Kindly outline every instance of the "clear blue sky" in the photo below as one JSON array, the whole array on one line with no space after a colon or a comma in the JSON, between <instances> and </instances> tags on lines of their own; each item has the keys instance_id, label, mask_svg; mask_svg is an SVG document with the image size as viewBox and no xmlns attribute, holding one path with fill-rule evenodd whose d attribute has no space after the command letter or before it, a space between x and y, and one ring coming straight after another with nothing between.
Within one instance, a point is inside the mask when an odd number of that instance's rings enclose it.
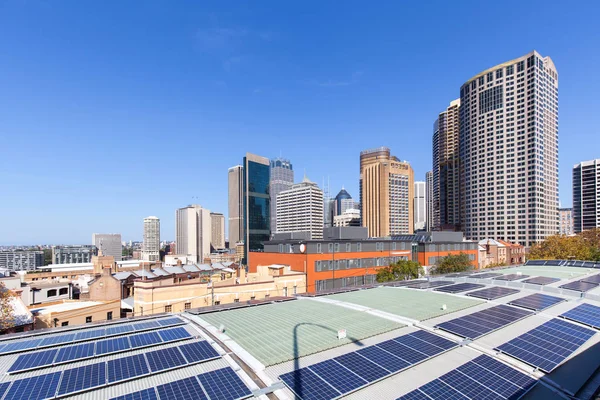
<instances>
[{"instance_id":1,"label":"clear blue sky","mask_svg":"<svg viewBox=\"0 0 600 400\"><path fill-rule=\"evenodd\" d=\"M571 168L576 162L600 157L600 135L597 118L600 107L600 41L600 2L533 1L375 2L303 1L210 2L206 1L42 1L0 0L0 244L90 243L92 232L121 232L124 240L141 240L143 218L152 214L161 218L162 239L174 239L174 216L176 208L195 202L215 212L227 212L227 168L239 163L246 151L270 157L282 155L292 160L299 181L305 173L319 184L329 175L333 193L343 186L357 199L360 150L385 145L398 157L410 161L420 181L431 167L431 137L433 120L458 95L461 84L484 69L534 50L553 59L559 71L560 195L563 206L571 205Z\"/></svg>"}]
</instances>

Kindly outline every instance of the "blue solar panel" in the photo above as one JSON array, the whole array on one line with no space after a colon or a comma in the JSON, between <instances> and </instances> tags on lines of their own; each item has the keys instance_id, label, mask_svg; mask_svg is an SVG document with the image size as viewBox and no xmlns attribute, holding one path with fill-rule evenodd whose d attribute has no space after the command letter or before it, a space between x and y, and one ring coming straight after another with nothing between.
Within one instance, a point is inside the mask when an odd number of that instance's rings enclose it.
<instances>
[{"instance_id":1,"label":"blue solar panel","mask_svg":"<svg viewBox=\"0 0 600 400\"><path fill-rule=\"evenodd\" d=\"M576 281L561 285L560 288L577 291L581 292L585 292L595 288L598 287L598 283L592 283L586 282L579 280L580 281Z\"/></svg>"},{"instance_id":2,"label":"blue solar panel","mask_svg":"<svg viewBox=\"0 0 600 400\"><path fill-rule=\"evenodd\" d=\"M384 350L378 347L374 346L370 346L355 352L378 365L393 373L409 367L411 364L404 360L399 358Z\"/></svg>"},{"instance_id":3,"label":"blue solar panel","mask_svg":"<svg viewBox=\"0 0 600 400\"><path fill-rule=\"evenodd\" d=\"M76 333L75 336L74 340L77 341L86 340L105 336L105 329L101 329L87 330Z\"/></svg>"},{"instance_id":4,"label":"blue solar panel","mask_svg":"<svg viewBox=\"0 0 600 400\"><path fill-rule=\"evenodd\" d=\"M415 390L397 399L398 400L431 400L431 398L430 397L426 395L418 389Z\"/></svg>"},{"instance_id":5,"label":"blue solar panel","mask_svg":"<svg viewBox=\"0 0 600 400\"><path fill-rule=\"evenodd\" d=\"M467 296L485 299L488 300L493 300L520 292L516 289L507 288L503 287L490 287L488 288L468 293Z\"/></svg>"},{"instance_id":6,"label":"blue solar panel","mask_svg":"<svg viewBox=\"0 0 600 400\"><path fill-rule=\"evenodd\" d=\"M0 383L0 400L4 394L7 390L10 385L10 382L6 382L4 383Z\"/></svg>"},{"instance_id":7,"label":"blue solar panel","mask_svg":"<svg viewBox=\"0 0 600 400\"><path fill-rule=\"evenodd\" d=\"M128 336L132 348L135 348L147 346L163 342L163 341L157 332L147 332L149 333L144 333L133 335Z\"/></svg>"},{"instance_id":8,"label":"blue solar panel","mask_svg":"<svg viewBox=\"0 0 600 400\"><path fill-rule=\"evenodd\" d=\"M347 393L367 384L368 382L344 367L340 364L333 360L327 360L307 367L313 372L332 386L342 394Z\"/></svg>"},{"instance_id":9,"label":"blue solar panel","mask_svg":"<svg viewBox=\"0 0 600 400\"><path fill-rule=\"evenodd\" d=\"M537 382L530 377L486 355L481 355L474 359L471 363L475 364L475 365L493 373L503 379L498 381L498 385L503 385L507 382L514 386L515 386L522 390L527 390ZM487 385L500 394L501 389L496 389L491 385ZM508 398L512 397L507 394L506 397ZM518 395L513 397L518 398Z\"/></svg>"},{"instance_id":10,"label":"blue solar panel","mask_svg":"<svg viewBox=\"0 0 600 400\"><path fill-rule=\"evenodd\" d=\"M150 372L147 365L146 360L143 354L139 354L131 356L108 361L108 382L115 382L147 374Z\"/></svg>"},{"instance_id":11,"label":"blue solar panel","mask_svg":"<svg viewBox=\"0 0 600 400\"><path fill-rule=\"evenodd\" d=\"M451 293L455 293L464 292L470 290L472 290L484 287L485 285L480 284L466 283L460 283L455 285L445 286L434 289L436 291Z\"/></svg>"},{"instance_id":12,"label":"blue solar panel","mask_svg":"<svg viewBox=\"0 0 600 400\"><path fill-rule=\"evenodd\" d=\"M158 331L158 332L161 337L165 342L177 340L191 337L190 333L184 328L182 327L177 327L179 328L175 328Z\"/></svg>"},{"instance_id":13,"label":"blue solar panel","mask_svg":"<svg viewBox=\"0 0 600 400\"><path fill-rule=\"evenodd\" d=\"M106 362L99 363L65 370L63 373L58 392L58 395L77 392L106 384Z\"/></svg>"},{"instance_id":14,"label":"blue solar panel","mask_svg":"<svg viewBox=\"0 0 600 400\"><path fill-rule=\"evenodd\" d=\"M106 330L106 335L108 336L122 334L131 332L135 331L131 325L117 325L115 326L107 327Z\"/></svg>"},{"instance_id":15,"label":"blue solar panel","mask_svg":"<svg viewBox=\"0 0 600 400\"><path fill-rule=\"evenodd\" d=\"M428 289L443 286L454 284L454 282L452 281L426 281L426 282L411 284L412 285L407 285L405 286L409 288L420 289Z\"/></svg>"},{"instance_id":16,"label":"blue solar panel","mask_svg":"<svg viewBox=\"0 0 600 400\"><path fill-rule=\"evenodd\" d=\"M198 375L197 377L211 400L230 400L246 398L252 395L252 393L237 374L230 368L225 368Z\"/></svg>"},{"instance_id":17,"label":"blue solar panel","mask_svg":"<svg viewBox=\"0 0 600 400\"><path fill-rule=\"evenodd\" d=\"M470 275L469 278L482 279L496 278L497 277L502 276L502 274L500 273L493 273L489 272L487 273L482 273Z\"/></svg>"},{"instance_id":18,"label":"blue solar panel","mask_svg":"<svg viewBox=\"0 0 600 400\"><path fill-rule=\"evenodd\" d=\"M389 371L374 363L355 352L353 352L334 358L334 360L369 382L375 381L389 375Z\"/></svg>"},{"instance_id":19,"label":"blue solar panel","mask_svg":"<svg viewBox=\"0 0 600 400\"><path fill-rule=\"evenodd\" d=\"M133 328L137 331L150 329L160 327L161 325L156 321L146 321L148 322L143 322L135 324L132 324Z\"/></svg>"},{"instance_id":20,"label":"blue solar panel","mask_svg":"<svg viewBox=\"0 0 600 400\"><path fill-rule=\"evenodd\" d=\"M195 342L180 346L179 348L187 360L188 363L193 363L211 359L219 357L218 353L209 343L205 341Z\"/></svg>"},{"instance_id":21,"label":"blue solar panel","mask_svg":"<svg viewBox=\"0 0 600 400\"><path fill-rule=\"evenodd\" d=\"M416 350L430 357L436 355L440 353L444 350L437 346L433 344L423 340L418 337L408 334L410 335L404 335L394 339L392 339L414 350Z\"/></svg>"},{"instance_id":22,"label":"blue solar panel","mask_svg":"<svg viewBox=\"0 0 600 400\"><path fill-rule=\"evenodd\" d=\"M595 306L588 304L582 304L569 311L564 313L559 316L596 328L600 328L600 307Z\"/></svg>"},{"instance_id":23,"label":"blue solar panel","mask_svg":"<svg viewBox=\"0 0 600 400\"><path fill-rule=\"evenodd\" d=\"M164 349L158 350L146 353L146 356L150 367L153 372L176 367L184 364L185 366L186 362L180 351L176 348L168 348Z\"/></svg>"},{"instance_id":24,"label":"blue solar panel","mask_svg":"<svg viewBox=\"0 0 600 400\"><path fill-rule=\"evenodd\" d=\"M22 379L14 381L3 400L38 400L54 398L58 385L61 376L61 372L57 372L48 374Z\"/></svg>"},{"instance_id":25,"label":"blue solar panel","mask_svg":"<svg viewBox=\"0 0 600 400\"><path fill-rule=\"evenodd\" d=\"M494 278L497 280L514 281L522 279L528 278L531 276L522 274L521 275L517 274L508 274L506 275L501 276Z\"/></svg>"},{"instance_id":26,"label":"blue solar panel","mask_svg":"<svg viewBox=\"0 0 600 400\"><path fill-rule=\"evenodd\" d=\"M58 351L55 349L50 350L26 354L20 355L17 359L11 366L8 370L8 372L19 371L30 369L38 367L45 365L51 365Z\"/></svg>"},{"instance_id":27,"label":"blue solar panel","mask_svg":"<svg viewBox=\"0 0 600 400\"><path fill-rule=\"evenodd\" d=\"M283 382L299 397L302 399L321 400L329 400L339 396L342 394L326 383L313 372L306 368L302 368L282 375L280 377Z\"/></svg>"},{"instance_id":28,"label":"blue solar panel","mask_svg":"<svg viewBox=\"0 0 600 400\"><path fill-rule=\"evenodd\" d=\"M171 400L194 399L208 399L196 377L187 378L158 386L156 389L161 400Z\"/></svg>"},{"instance_id":29,"label":"blue solar panel","mask_svg":"<svg viewBox=\"0 0 600 400\"><path fill-rule=\"evenodd\" d=\"M403 345L398 342L394 340L390 340L377 344L376 346L392 354L397 357L402 359L406 361L410 364L415 364L424 360L429 357L427 355L411 348Z\"/></svg>"},{"instance_id":30,"label":"blue solar panel","mask_svg":"<svg viewBox=\"0 0 600 400\"><path fill-rule=\"evenodd\" d=\"M458 391L449 386L445 383L438 379L436 379L420 387L418 390L435 400L464 400L467 398Z\"/></svg>"},{"instance_id":31,"label":"blue solar panel","mask_svg":"<svg viewBox=\"0 0 600 400\"><path fill-rule=\"evenodd\" d=\"M111 400L158 400L155 389L154 388L151 388L135 392L120 396L110 399Z\"/></svg>"},{"instance_id":32,"label":"blue solar panel","mask_svg":"<svg viewBox=\"0 0 600 400\"><path fill-rule=\"evenodd\" d=\"M132 348L127 337L120 337L116 338L108 339L96 342L96 352L95 350L96 355L100 355L109 353L121 351Z\"/></svg>"},{"instance_id":33,"label":"blue solar panel","mask_svg":"<svg viewBox=\"0 0 600 400\"><path fill-rule=\"evenodd\" d=\"M423 330L419 330L410 334L410 336L415 337L428 343L430 343L438 347L444 351L458 346L458 344L454 342L432 333Z\"/></svg>"},{"instance_id":34,"label":"blue solar panel","mask_svg":"<svg viewBox=\"0 0 600 400\"><path fill-rule=\"evenodd\" d=\"M458 390L462 394L468 398L484 398L492 399L497 397L492 391L476 381L477 376L471 377L466 375L456 370L448 373L438 379L454 389Z\"/></svg>"},{"instance_id":35,"label":"blue solar panel","mask_svg":"<svg viewBox=\"0 0 600 400\"><path fill-rule=\"evenodd\" d=\"M91 357L94 355L95 347L95 343L85 343L79 345L69 346L60 348L54 362L57 363L79 359L82 359Z\"/></svg>"},{"instance_id":36,"label":"blue solar panel","mask_svg":"<svg viewBox=\"0 0 600 400\"><path fill-rule=\"evenodd\" d=\"M549 373L557 366L574 352L596 333L595 331L572 324L563 320L553 319L540 326L500 346L496 349L513 357L540 369L545 372Z\"/></svg>"},{"instance_id":37,"label":"blue solar panel","mask_svg":"<svg viewBox=\"0 0 600 400\"><path fill-rule=\"evenodd\" d=\"M75 334L64 334L66 335L61 335L48 337L42 340L42 342L38 345L41 347L50 346L59 344L64 343L69 343L73 341L75 337Z\"/></svg>"},{"instance_id":38,"label":"blue solar panel","mask_svg":"<svg viewBox=\"0 0 600 400\"><path fill-rule=\"evenodd\" d=\"M561 302L565 301L565 299L561 298L540 293L536 293L516 300L514 300L508 304L532 310L537 311L543 310Z\"/></svg>"},{"instance_id":39,"label":"blue solar panel","mask_svg":"<svg viewBox=\"0 0 600 400\"><path fill-rule=\"evenodd\" d=\"M39 339L34 339L36 340L23 341L19 342L7 343L1 352L6 353L25 350L29 349L33 349L37 347L41 342L43 340Z\"/></svg>"},{"instance_id":40,"label":"blue solar panel","mask_svg":"<svg viewBox=\"0 0 600 400\"><path fill-rule=\"evenodd\" d=\"M157 322L162 326L169 326L173 325L182 324L183 322L180 318L176 317L171 317L173 318L169 318L158 320Z\"/></svg>"},{"instance_id":41,"label":"blue solar panel","mask_svg":"<svg viewBox=\"0 0 600 400\"><path fill-rule=\"evenodd\" d=\"M553 283L558 281L561 279L557 278L546 277L538 276L540 277L535 277L524 280L523 283L533 284L540 285L545 285Z\"/></svg>"},{"instance_id":42,"label":"blue solar panel","mask_svg":"<svg viewBox=\"0 0 600 400\"><path fill-rule=\"evenodd\" d=\"M589 276L582 279L581 280L581 281L586 282L598 284L600 284L600 274L596 274L596 275Z\"/></svg>"}]
</instances>

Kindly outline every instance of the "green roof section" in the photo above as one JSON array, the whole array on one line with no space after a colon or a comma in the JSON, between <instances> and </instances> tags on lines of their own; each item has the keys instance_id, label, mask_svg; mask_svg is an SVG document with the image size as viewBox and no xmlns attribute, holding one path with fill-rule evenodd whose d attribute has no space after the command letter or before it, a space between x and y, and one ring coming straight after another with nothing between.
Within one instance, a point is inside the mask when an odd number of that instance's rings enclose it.
<instances>
[{"instance_id":1,"label":"green roof section","mask_svg":"<svg viewBox=\"0 0 600 400\"><path fill-rule=\"evenodd\" d=\"M199 316L217 328L222 324L225 328L225 333L266 366L283 362L343 345L403 327L404 325L362 312L311 300L296 300L286 302L206 314ZM339 329L346 329L347 338L339 340L337 334Z\"/></svg>"},{"instance_id":2,"label":"green roof section","mask_svg":"<svg viewBox=\"0 0 600 400\"><path fill-rule=\"evenodd\" d=\"M587 268L575 267L547 266L542 266L531 265L525 266L515 267L497 270L494 270L495 273L512 274L520 272L524 275L530 275L530 277L538 276L562 279L570 279L585 275L591 272L596 272L596 270Z\"/></svg>"},{"instance_id":3,"label":"green roof section","mask_svg":"<svg viewBox=\"0 0 600 400\"><path fill-rule=\"evenodd\" d=\"M382 287L374 289L363 290L327 296L327 298L356 304L383 311L400 316L421 321L462 310L483 303L483 301L464 297L454 296L442 293L417 289L391 288ZM446 309L442 309L445 303Z\"/></svg>"}]
</instances>

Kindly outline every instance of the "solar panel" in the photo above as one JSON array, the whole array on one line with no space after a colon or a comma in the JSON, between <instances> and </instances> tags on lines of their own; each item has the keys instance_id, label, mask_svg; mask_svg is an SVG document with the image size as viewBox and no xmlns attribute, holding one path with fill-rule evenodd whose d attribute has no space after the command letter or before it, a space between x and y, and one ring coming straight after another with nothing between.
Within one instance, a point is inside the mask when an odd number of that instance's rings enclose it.
<instances>
[{"instance_id":1,"label":"solar panel","mask_svg":"<svg viewBox=\"0 0 600 400\"><path fill-rule=\"evenodd\" d=\"M4 383L0 383L0 398L2 398L2 397L7 390L10 385L10 382L6 382Z\"/></svg>"},{"instance_id":2,"label":"solar panel","mask_svg":"<svg viewBox=\"0 0 600 400\"><path fill-rule=\"evenodd\" d=\"M106 354L109 353L121 351L132 348L127 337L120 337L118 338L114 338L100 341L96 342L96 352L95 350L96 355Z\"/></svg>"},{"instance_id":3,"label":"solar panel","mask_svg":"<svg viewBox=\"0 0 600 400\"><path fill-rule=\"evenodd\" d=\"M548 260L528 260L525 265L545 265L547 261Z\"/></svg>"},{"instance_id":4,"label":"solar panel","mask_svg":"<svg viewBox=\"0 0 600 400\"><path fill-rule=\"evenodd\" d=\"M600 328L600 307L595 306L588 304L581 304L573 309L562 314L559 316L561 317L575 321L596 328Z\"/></svg>"},{"instance_id":5,"label":"solar panel","mask_svg":"<svg viewBox=\"0 0 600 400\"><path fill-rule=\"evenodd\" d=\"M173 341L177 340L191 337L190 333L184 328L183 327L180 327L171 329L164 330L158 331L158 332L161 337L165 342L169 341Z\"/></svg>"},{"instance_id":6,"label":"solar panel","mask_svg":"<svg viewBox=\"0 0 600 400\"><path fill-rule=\"evenodd\" d=\"M355 352L352 352L335 358L333 359L356 374L368 382L373 382L386 376L389 375L389 371L376 364Z\"/></svg>"},{"instance_id":7,"label":"solar panel","mask_svg":"<svg viewBox=\"0 0 600 400\"><path fill-rule=\"evenodd\" d=\"M462 272L458 273L454 273L446 275L444 276L446 277L450 277L454 278L459 277L464 277L469 276L473 274L473 272Z\"/></svg>"},{"instance_id":8,"label":"solar panel","mask_svg":"<svg viewBox=\"0 0 600 400\"><path fill-rule=\"evenodd\" d=\"M147 346L155 344L162 343L163 341L157 332L149 332L133 335L128 336L132 348L135 348Z\"/></svg>"},{"instance_id":9,"label":"solar panel","mask_svg":"<svg viewBox=\"0 0 600 400\"><path fill-rule=\"evenodd\" d=\"M479 284L467 283L460 283L454 285L446 286L434 289L436 291L451 293L457 293L480 288L482 288L486 285Z\"/></svg>"},{"instance_id":10,"label":"solar panel","mask_svg":"<svg viewBox=\"0 0 600 400\"><path fill-rule=\"evenodd\" d=\"M242 399L251 396L252 393L237 374L230 368L223 368L221 369L209 372L197 376L197 377L211 400L227 400Z\"/></svg>"},{"instance_id":11,"label":"solar panel","mask_svg":"<svg viewBox=\"0 0 600 400\"><path fill-rule=\"evenodd\" d=\"M367 381L363 379L334 360L327 360L307 367L313 372L332 386L341 393L347 393L367 384Z\"/></svg>"},{"instance_id":12,"label":"solar panel","mask_svg":"<svg viewBox=\"0 0 600 400\"><path fill-rule=\"evenodd\" d=\"M514 281L522 279L529 278L530 276L531 275L507 274L494 278L497 280Z\"/></svg>"},{"instance_id":13,"label":"solar panel","mask_svg":"<svg viewBox=\"0 0 600 400\"><path fill-rule=\"evenodd\" d=\"M280 378L296 395L302 399L321 400L328 400L339 396L342 394L326 383L314 373L310 370L306 368L303 368L281 375Z\"/></svg>"},{"instance_id":14,"label":"solar panel","mask_svg":"<svg viewBox=\"0 0 600 400\"><path fill-rule=\"evenodd\" d=\"M548 373L566 359L596 333L593 330L575 325L560 319L553 319L538 327L496 348L496 350L500 351Z\"/></svg>"},{"instance_id":15,"label":"solar panel","mask_svg":"<svg viewBox=\"0 0 600 400\"><path fill-rule=\"evenodd\" d=\"M155 389L153 388L143 390L139 391L116 397L109 400L158 400Z\"/></svg>"},{"instance_id":16,"label":"solar panel","mask_svg":"<svg viewBox=\"0 0 600 400\"><path fill-rule=\"evenodd\" d=\"M443 350L436 346L413 336L409 335L405 335L394 339L393 340L414 350L416 350L430 357L435 355L441 353Z\"/></svg>"},{"instance_id":17,"label":"solar panel","mask_svg":"<svg viewBox=\"0 0 600 400\"><path fill-rule=\"evenodd\" d=\"M425 279L421 279L419 280L407 280L396 282L393 283L393 286L398 287L413 285L421 283L426 283L429 281Z\"/></svg>"},{"instance_id":18,"label":"solar panel","mask_svg":"<svg viewBox=\"0 0 600 400\"><path fill-rule=\"evenodd\" d=\"M484 289L468 293L467 292L467 296L485 299L488 300L492 300L514 294L519 292L519 290L510 288L502 287L490 287Z\"/></svg>"},{"instance_id":19,"label":"solar panel","mask_svg":"<svg viewBox=\"0 0 600 400\"><path fill-rule=\"evenodd\" d=\"M144 375L150 372L145 358L143 354L134 355L107 361L108 367L108 382L114 382L128 379L134 377Z\"/></svg>"},{"instance_id":20,"label":"solar panel","mask_svg":"<svg viewBox=\"0 0 600 400\"><path fill-rule=\"evenodd\" d=\"M39 345L41 347L43 347L55 345L63 343L68 343L73 342L74 338L75 338L75 334L64 334L66 335L51 336L44 339L43 339Z\"/></svg>"},{"instance_id":21,"label":"solar panel","mask_svg":"<svg viewBox=\"0 0 600 400\"><path fill-rule=\"evenodd\" d=\"M540 293L537 293L527 296L511 301L509 304L536 311L540 311L550 307L561 302L566 301L565 299L561 298Z\"/></svg>"},{"instance_id":22,"label":"solar panel","mask_svg":"<svg viewBox=\"0 0 600 400\"><path fill-rule=\"evenodd\" d=\"M406 368L412 364L404 360L399 358L388 352L378 347L374 346L369 346L369 347L356 351L356 353L366 358L376 364L380 366L393 373L401 370Z\"/></svg>"},{"instance_id":23,"label":"solar panel","mask_svg":"<svg viewBox=\"0 0 600 400\"><path fill-rule=\"evenodd\" d=\"M163 326L169 326L176 325L184 323L180 318L176 317L171 317L173 318L169 318L158 320L159 325Z\"/></svg>"},{"instance_id":24,"label":"solar panel","mask_svg":"<svg viewBox=\"0 0 600 400\"><path fill-rule=\"evenodd\" d=\"M167 348L146 353L146 355L151 371L155 372L176 367L181 365L185 365L186 362L180 351L176 348Z\"/></svg>"},{"instance_id":25,"label":"solar panel","mask_svg":"<svg viewBox=\"0 0 600 400\"><path fill-rule=\"evenodd\" d=\"M58 351L55 349L45 351L26 354L20 355L17 359L11 366L8 370L8 372L27 370L41 366L46 365L52 364L53 361Z\"/></svg>"},{"instance_id":26,"label":"solar panel","mask_svg":"<svg viewBox=\"0 0 600 400\"><path fill-rule=\"evenodd\" d=\"M512 307L505 305L500 305L480 311L439 324L435 327L454 334L471 339L475 339L532 314L531 312Z\"/></svg>"},{"instance_id":27,"label":"solar panel","mask_svg":"<svg viewBox=\"0 0 600 400\"><path fill-rule=\"evenodd\" d=\"M579 280L580 281L576 281L561 285L560 288L572 290L581 292L585 292L595 288L599 286L598 285L597 283L592 283L586 282Z\"/></svg>"},{"instance_id":28,"label":"solar panel","mask_svg":"<svg viewBox=\"0 0 600 400\"><path fill-rule=\"evenodd\" d=\"M109 336L127 333L135 331L131 325L117 325L115 326L107 327L106 330L106 335Z\"/></svg>"},{"instance_id":29,"label":"solar panel","mask_svg":"<svg viewBox=\"0 0 600 400\"><path fill-rule=\"evenodd\" d=\"M483 273L471 275L469 276L470 278L481 279L485 279L494 278L498 277L502 275L501 273L493 273L489 272L487 273Z\"/></svg>"},{"instance_id":30,"label":"solar panel","mask_svg":"<svg viewBox=\"0 0 600 400\"><path fill-rule=\"evenodd\" d=\"M33 349L37 347L41 342L43 340L39 339L34 339L36 340L23 341L19 342L7 343L3 349L2 350L3 353L7 353L24 350L29 349Z\"/></svg>"},{"instance_id":31,"label":"solar panel","mask_svg":"<svg viewBox=\"0 0 600 400\"><path fill-rule=\"evenodd\" d=\"M184 379L161 385L156 387L160 400L168 400L197 399L203 400L204 399L208 400L208 399L196 377L191 377Z\"/></svg>"},{"instance_id":32,"label":"solar panel","mask_svg":"<svg viewBox=\"0 0 600 400\"><path fill-rule=\"evenodd\" d=\"M424 360L429 357L425 354L406 346L394 340L389 340L378 344L376 346L392 354L397 357L402 359L406 361L410 364L415 364Z\"/></svg>"},{"instance_id":33,"label":"solar panel","mask_svg":"<svg viewBox=\"0 0 600 400\"><path fill-rule=\"evenodd\" d=\"M65 370L63 373L58 392L58 395L77 392L106 384L106 362L99 363Z\"/></svg>"},{"instance_id":34,"label":"solar panel","mask_svg":"<svg viewBox=\"0 0 600 400\"><path fill-rule=\"evenodd\" d=\"M558 278L547 277L537 276L539 277L535 277L524 280L523 283L533 284L540 285L545 285L560 281L560 279Z\"/></svg>"},{"instance_id":35,"label":"solar panel","mask_svg":"<svg viewBox=\"0 0 600 400\"><path fill-rule=\"evenodd\" d=\"M219 357L219 353L206 341L202 341L200 342L196 342L183 345L179 347L180 350L186 358L188 363L193 363L211 359Z\"/></svg>"},{"instance_id":36,"label":"solar panel","mask_svg":"<svg viewBox=\"0 0 600 400\"><path fill-rule=\"evenodd\" d=\"M432 344L438 347L443 351L453 348L458 346L458 344L442 337L438 335L426 331L420 330L409 334L412 336Z\"/></svg>"},{"instance_id":37,"label":"solar panel","mask_svg":"<svg viewBox=\"0 0 600 400\"><path fill-rule=\"evenodd\" d=\"M161 325L156 321L148 321L139 323L136 324L132 324L133 328L137 331L150 329L160 327Z\"/></svg>"},{"instance_id":38,"label":"solar panel","mask_svg":"<svg viewBox=\"0 0 600 400\"><path fill-rule=\"evenodd\" d=\"M61 372L55 372L53 373L22 379L14 381L10 387L3 400L42 399L54 398L59 381L61 376Z\"/></svg>"},{"instance_id":39,"label":"solar panel","mask_svg":"<svg viewBox=\"0 0 600 400\"><path fill-rule=\"evenodd\" d=\"M594 275L581 279L581 281L591 283L600 284L600 274L595 274L597 275Z\"/></svg>"},{"instance_id":40,"label":"solar panel","mask_svg":"<svg viewBox=\"0 0 600 400\"><path fill-rule=\"evenodd\" d=\"M512 368L505 364L486 355L481 355L471 361L476 365L494 373L496 375L503 378L504 380L521 389L529 389L536 381L527 375L524 374L519 371Z\"/></svg>"},{"instance_id":41,"label":"solar panel","mask_svg":"<svg viewBox=\"0 0 600 400\"><path fill-rule=\"evenodd\" d=\"M421 289L427 289L432 288L449 285L454 284L454 282L452 281L429 281L427 282L419 283L407 286L408 288Z\"/></svg>"},{"instance_id":42,"label":"solar panel","mask_svg":"<svg viewBox=\"0 0 600 400\"><path fill-rule=\"evenodd\" d=\"M86 340L100 337L105 336L105 329L94 329L96 330L91 330L83 331L76 333L75 336L74 340L77 341Z\"/></svg>"}]
</instances>

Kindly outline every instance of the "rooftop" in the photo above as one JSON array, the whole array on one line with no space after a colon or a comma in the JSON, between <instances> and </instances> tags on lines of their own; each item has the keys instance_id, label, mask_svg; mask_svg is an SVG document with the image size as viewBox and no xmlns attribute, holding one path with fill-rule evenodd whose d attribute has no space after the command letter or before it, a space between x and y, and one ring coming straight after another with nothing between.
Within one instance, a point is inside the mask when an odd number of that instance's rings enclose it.
<instances>
[{"instance_id":1,"label":"rooftop","mask_svg":"<svg viewBox=\"0 0 600 400\"><path fill-rule=\"evenodd\" d=\"M60 304L44 305L29 309L32 313L45 314L49 314L58 312L62 312L74 310L81 309L98 305L103 304L102 302L90 301L68 301Z\"/></svg>"}]
</instances>

